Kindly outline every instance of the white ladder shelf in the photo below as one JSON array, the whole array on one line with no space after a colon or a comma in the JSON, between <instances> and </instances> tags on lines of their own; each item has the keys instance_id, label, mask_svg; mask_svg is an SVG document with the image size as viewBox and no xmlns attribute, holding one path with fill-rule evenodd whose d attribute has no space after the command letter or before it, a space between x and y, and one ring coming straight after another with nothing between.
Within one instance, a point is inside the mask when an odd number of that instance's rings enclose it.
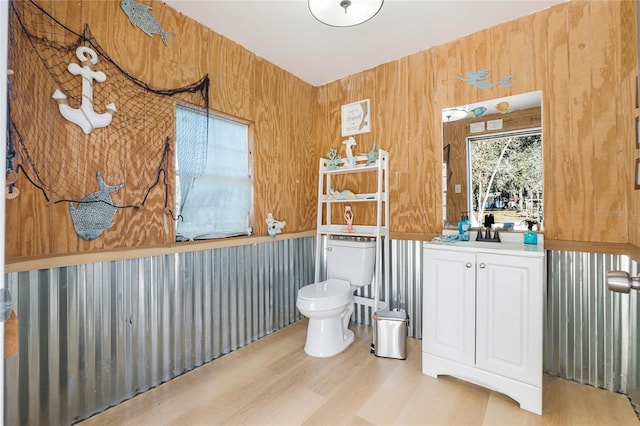
<instances>
[{"instance_id":1,"label":"white ladder shelf","mask_svg":"<svg viewBox=\"0 0 640 426\"><path fill-rule=\"evenodd\" d=\"M356 163L354 167L345 167L346 159L341 160L337 168L329 169L329 160L321 158L319 167L316 253L315 282L320 282L320 274L324 237L336 236L371 238L376 240L375 267L374 278L372 284L373 299L360 296L354 296L355 303L371 307L372 313L389 305L389 245L388 162L388 151L378 150L378 160L371 164L366 165L366 156L355 156ZM372 193L355 193L355 199L344 200L331 198L329 191L333 189L331 180L332 176L361 173L376 173L376 191ZM375 223L354 224L352 232L348 232L341 216L341 223L332 223L332 206L337 203L346 205L362 203L375 203L376 207ZM384 288L384 300L380 300L380 288Z\"/></svg>"}]
</instances>

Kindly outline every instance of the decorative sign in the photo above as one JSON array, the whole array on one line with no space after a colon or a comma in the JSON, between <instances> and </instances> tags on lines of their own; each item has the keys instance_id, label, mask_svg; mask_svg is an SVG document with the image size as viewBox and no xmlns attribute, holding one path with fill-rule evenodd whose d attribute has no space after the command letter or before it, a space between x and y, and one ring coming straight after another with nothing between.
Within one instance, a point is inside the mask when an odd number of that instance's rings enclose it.
<instances>
[{"instance_id":1,"label":"decorative sign","mask_svg":"<svg viewBox=\"0 0 640 426\"><path fill-rule=\"evenodd\" d=\"M347 136L371 132L370 121L370 99L366 99L360 101L345 105L341 107L342 136Z\"/></svg>"}]
</instances>

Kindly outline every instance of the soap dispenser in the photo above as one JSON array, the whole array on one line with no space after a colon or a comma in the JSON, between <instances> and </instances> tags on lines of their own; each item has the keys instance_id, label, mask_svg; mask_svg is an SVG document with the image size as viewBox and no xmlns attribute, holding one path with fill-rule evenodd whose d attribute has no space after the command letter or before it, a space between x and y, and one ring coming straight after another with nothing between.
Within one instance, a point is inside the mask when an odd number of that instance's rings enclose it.
<instances>
[{"instance_id":1,"label":"soap dispenser","mask_svg":"<svg viewBox=\"0 0 640 426\"><path fill-rule=\"evenodd\" d=\"M537 222L533 220L524 220L527 224L527 228L528 228L523 235L524 240L524 244L530 244L534 245L538 243L537 242L538 237L537 233L533 232L533 226L538 223Z\"/></svg>"}]
</instances>

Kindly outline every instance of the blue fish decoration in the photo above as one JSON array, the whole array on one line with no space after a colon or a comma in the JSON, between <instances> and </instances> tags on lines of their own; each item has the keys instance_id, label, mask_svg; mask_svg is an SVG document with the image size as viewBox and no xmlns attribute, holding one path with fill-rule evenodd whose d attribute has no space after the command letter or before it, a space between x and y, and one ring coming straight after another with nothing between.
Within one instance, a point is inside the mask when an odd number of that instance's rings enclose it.
<instances>
[{"instance_id":1,"label":"blue fish decoration","mask_svg":"<svg viewBox=\"0 0 640 426\"><path fill-rule=\"evenodd\" d=\"M155 33L159 35L166 46L168 46L167 36L175 36L175 34L170 32L163 31L156 17L152 14L150 6L130 0L121 0L120 3L122 9L133 25L139 28L148 35L152 37Z\"/></svg>"},{"instance_id":2,"label":"blue fish decoration","mask_svg":"<svg viewBox=\"0 0 640 426\"><path fill-rule=\"evenodd\" d=\"M485 107L476 107L470 111L472 114L474 118L476 118L482 116L487 110L487 108Z\"/></svg>"},{"instance_id":3,"label":"blue fish decoration","mask_svg":"<svg viewBox=\"0 0 640 426\"><path fill-rule=\"evenodd\" d=\"M78 208L74 207L73 203L69 203L69 209L76 233L82 238L86 240L93 240L101 235L106 230L110 228L114 225L113 219L117 210L119 203L114 206L110 193L121 189L125 184L121 184L112 186L106 184L98 171L97 176L97 181L100 189L88 195L78 203Z\"/></svg>"},{"instance_id":4,"label":"blue fish decoration","mask_svg":"<svg viewBox=\"0 0 640 426\"><path fill-rule=\"evenodd\" d=\"M367 160L365 166L367 166L374 163L378 160L379 154L376 150L376 143L374 142L372 149L367 153L363 153L359 154L362 156L366 156Z\"/></svg>"},{"instance_id":5,"label":"blue fish decoration","mask_svg":"<svg viewBox=\"0 0 640 426\"><path fill-rule=\"evenodd\" d=\"M485 69L481 69L477 71L471 71L467 73L467 77L465 78L458 76L457 77L459 80L467 82L481 89L485 89L493 87L501 84L506 87L511 87L510 81L513 77L512 75L508 75L504 77L500 80L492 83L484 81L489 75L489 71Z\"/></svg>"}]
</instances>

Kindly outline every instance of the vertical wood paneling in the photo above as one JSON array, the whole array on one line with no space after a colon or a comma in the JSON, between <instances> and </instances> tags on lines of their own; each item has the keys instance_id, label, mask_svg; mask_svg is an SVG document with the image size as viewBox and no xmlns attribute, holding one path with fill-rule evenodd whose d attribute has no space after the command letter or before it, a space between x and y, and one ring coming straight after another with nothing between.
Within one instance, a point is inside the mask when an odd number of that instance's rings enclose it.
<instances>
[{"instance_id":1,"label":"vertical wood paneling","mask_svg":"<svg viewBox=\"0 0 640 426\"><path fill-rule=\"evenodd\" d=\"M436 224L441 223L442 209L438 209L436 204L422 205L421 201L428 197L432 189L440 184L440 180L433 180L441 163L441 152L436 145L429 142L437 131L439 120L439 109L431 102L424 102L424 99L433 99L435 73L420 72L425 69L432 69L433 55L431 51L425 51L409 57L407 64L408 79L409 83L407 88L408 94L407 118L408 122L415 123L415 126L407 126L407 138L410 145L410 158L417 158L417 162L408 162L417 165L410 175L416 178L411 180L410 206L421 206L414 210L413 218L417 223L419 227L427 232L435 233L437 228Z\"/></svg>"},{"instance_id":2,"label":"vertical wood paneling","mask_svg":"<svg viewBox=\"0 0 640 426\"><path fill-rule=\"evenodd\" d=\"M149 3L168 31L176 27L177 37L169 39L169 48L132 26L115 1L101 2L78 1L41 3L76 31L88 22L98 39L129 73L158 87L180 86L208 72L212 79L210 102L214 109L255 123L256 211L256 233L267 233L262 218L267 212L284 206L297 213L281 215L289 232L313 229L317 159L331 147L340 147L340 106L360 99L372 99L372 133L355 137L363 151L374 143L390 151L391 232L433 234L440 232L440 109L541 88L543 92L545 183L545 207L547 238L572 241L640 242L636 212L640 197L631 187L634 166L629 158L629 92L636 72L634 45L625 43L636 24L627 16L636 10L630 2L568 2L345 78L316 89L235 44L202 27L159 2ZM116 223L115 234L89 244L75 237L65 208L46 206L39 193L23 183L21 198L7 203L8 227L7 252L10 257L168 243L173 232L167 232L160 188L155 190L151 209L127 212ZM512 88L478 89L456 78L480 67L490 69L492 82L513 73ZM96 178L82 168L73 171L84 188L94 188ZM143 137L144 129L131 129L132 134ZM618 216L606 215L607 211L623 212Z\"/></svg>"},{"instance_id":3,"label":"vertical wood paneling","mask_svg":"<svg viewBox=\"0 0 640 426\"><path fill-rule=\"evenodd\" d=\"M584 64L591 64L591 55L595 55L596 42L589 39L589 34L594 31L590 24L590 5L594 3L573 2L568 9L569 43L569 74L571 85L569 89L571 119L569 124L570 136L568 142L577 186L570 199L574 215L580 215L586 222L590 222L594 219L596 197L584 197L584 191L595 195L595 183L593 177L592 161L595 151L593 112L595 97L588 98L588 94L593 83L591 67ZM600 235L602 229L598 228L596 232Z\"/></svg>"},{"instance_id":4,"label":"vertical wood paneling","mask_svg":"<svg viewBox=\"0 0 640 426\"><path fill-rule=\"evenodd\" d=\"M212 110L248 121L256 126L254 166L258 173L255 177L255 233L266 236L264 217L273 207L286 206L277 217L288 222L284 232L296 232L313 229L315 213L315 176L317 166L316 143L313 134L315 88L249 52L241 46L215 33L160 2L150 0L142 2L151 6L163 29L175 33L165 46L158 35L150 37L131 24L117 1L78 0L37 2L65 25L79 33L87 23L100 46L128 73L154 88L170 89L190 84L208 74L211 79L209 99ZM160 185L152 190L143 209L118 210L115 226L94 241L82 241L74 231L66 202L47 206L40 192L20 177L21 196L7 204L7 253L8 257L31 256L165 244L174 242L174 224L165 209L165 179L169 184L168 208L173 206L174 148L172 139L166 175L160 175ZM71 157L85 156L111 166L111 173L103 173L106 182L112 184L124 182L126 186L112 196L114 201L129 200L127 182L143 182L159 161L132 155L122 140L114 143L92 135L66 155ZM51 87L35 88L26 82L15 86L20 97L33 96L32 110L22 114L27 124L33 114L77 132L51 105ZM77 182L76 197L81 198L97 189L95 172L82 163L70 161L68 165L56 164ZM141 110L157 116L157 122L170 122L174 118L175 100L169 99L162 107L148 108L147 98L140 96L136 105ZM142 142L150 133L137 123L125 123L127 137ZM127 93L110 93L119 107ZM47 32L48 19L41 18L41 29ZM256 108L263 108L258 121ZM68 36L67 43L76 36ZM60 146L59 153L67 152Z\"/></svg>"},{"instance_id":5,"label":"vertical wood paneling","mask_svg":"<svg viewBox=\"0 0 640 426\"><path fill-rule=\"evenodd\" d=\"M509 75L513 75L512 65L513 63L513 43L510 28L511 23L503 23L487 30L490 46L490 55L486 62L483 62L480 66L490 70L493 77L491 81ZM490 98L497 98L511 95L512 93L518 93L511 88L499 85L490 89L491 93ZM516 74L510 81L511 84L522 84L522 82L516 81L522 78ZM511 60L504 60L509 57ZM526 59L530 61L531 57Z\"/></svg>"},{"instance_id":6,"label":"vertical wood paneling","mask_svg":"<svg viewBox=\"0 0 640 426\"><path fill-rule=\"evenodd\" d=\"M309 86L301 85L301 81L288 79L288 73L262 59L256 63L255 91L263 95L255 106L255 139L254 146L255 156L254 171L256 210L256 233L266 234L265 216L270 211L276 218L287 222L285 231L314 229L315 205L317 205L314 183L317 177L317 158L310 154L315 151L315 142L312 136L312 127L313 89ZM284 100L290 96L296 97L296 103L289 103ZM299 199L299 203L291 204L292 197ZM284 145L276 141L285 141Z\"/></svg>"},{"instance_id":7,"label":"vertical wood paneling","mask_svg":"<svg viewBox=\"0 0 640 426\"><path fill-rule=\"evenodd\" d=\"M509 64L510 70L508 74L514 76L510 81L511 85L510 94L525 93L537 89L534 85L533 70L533 63L535 59L536 53L533 49L533 42L534 38L532 29L531 20L528 16L520 19L512 21L508 24L508 29L507 34L509 46ZM507 74L497 74L493 76L494 80L501 78Z\"/></svg>"},{"instance_id":8,"label":"vertical wood paneling","mask_svg":"<svg viewBox=\"0 0 640 426\"><path fill-rule=\"evenodd\" d=\"M631 2L602 1L598 2L568 2L410 56L405 77L407 81L409 110L421 108L420 103L428 103L438 110L448 106L464 105L498 97L541 89L543 93L543 129L545 185L545 232L548 238L573 241L629 242L629 211L626 204L630 164L620 167L621 154L632 141L624 130L630 119L626 94L629 88L621 82L635 69L621 64L634 46L621 47L619 42L626 27L621 28L622 8L628 15ZM432 229L419 219L420 212L438 210L441 204L439 167L426 167L419 162L434 160L411 154L408 166L401 162L407 156L401 138L389 139L391 188L410 187L409 193L391 197L391 231L401 233L439 233L440 219ZM399 127L406 126L406 134L413 138L422 136L428 152L440 157L441 132L429 133L419 121L399 115L385 115L385 123ZM355 79L363 73L322 86L327 93L319 110L321 115L339 117L339 106L353 100L353 91L346 97L341 94L342 86L361 87ZM509 74L513 75L511 88L499 86L489 89L478 89L456 78L481 68L489 69L492 82ZM397 93L397 89L382 71L390 68L388 63L374 69L376 81L376 94ZM416 99L412 88L427 82L433 89L423 92L423 99ZM388 105L378 99L371 109L384 111ZM388 136L373 125L373 138L380 139ZM418 59L428 51L433 58L430 64ZM427 186L425 195L416 200L420 184ZM608 218L603 212L620 210L623 214ZM435 114L430 119L434 128L438 127L440 116ZM367 94L362 92L358 98L365 98ZM408 207L414 215L406 213Z\"/></svg>"},{"instance_id":9,"label":"vertical wood paneling","mask_svg":"<svg viewBox=\"0 0 640 426\"><path fill-rule=\"evenodd\" d=\"M573 188L577 188L577 178L573 175L572 158L569 142L571 138L569 133L570 113L570 103L566 93L570 86L568 57L569 53L567 26L567 12L566 7L550 9L547 13L547 25L545 29L547 33L547 49L546 53L548 68L545 72L545 85L543 91L543 128L544 174L545 188L554 188L545 192L545 236L552 239L569 240L573 239L573 227L562 226L566 216L575 217L572 198Z\"/></svg>"},{"instance_id":10,"label":"vertical wood paneling","mask_svg":"<svg viewBox=\"0 0 640 426\"><path fill-rule=\"evenodd\" d=\"M621 67L622 55L616 34L620 32L620 1L611 7L599 2L595 2L590 5L591 28L593 28L589 35L589 43L591 47L592 77L592 92L594 149L593 156L589 161L592 165L591 176L597 177L594 181L594 192L600 195L591 207L595 215L592 220L596 228L602 232L597 237L599 241L628 241L628 231L629 215L614 216L603 214L602 209L613 211L628 211L627 197L622 196L610 188L619 188L624 192L626 172L624 168L612 169L610 164L617 164L621 159L618 152L628 144L618 144L624 134L624 117L629 108L621 104L622 95L618 96L618 102L611 106L610 97L612 93L621 93L622 86L618 71ZM610 25L602 26L593 26L595 20L606 20Z\"/></svg>"},{"instance_id":11,"label":"vertical wood paneling","mask_svg":"<svg viewBox=\"0 0 640 426\"><path fill-rule=\"evenodd\" d=\"M640 247L640 191L635 190L633 185L628 182L636 182L635 169L635 159L640 158L640 154L637 148L640 141L640 133L638 133L637 118L640 106L638 96L638 27L637 17L640 12L635 9L637 2L623 2L620 6L620 30L617 36L617 43L621 50L621 60L618 75L621 85L622 98L621 103L622 107L635 112L636 116L634 120L626 120L619 129L621 139L629 141L619 152L620 157L619 162L627 165L623 168L627 171L626 183L631 194L628 205L629 227L629 242L637 247ZM636 381L636 385L640 385L640 381ZM640 386L636 391L640 392Z\"/></svg>"}]
</instances>

